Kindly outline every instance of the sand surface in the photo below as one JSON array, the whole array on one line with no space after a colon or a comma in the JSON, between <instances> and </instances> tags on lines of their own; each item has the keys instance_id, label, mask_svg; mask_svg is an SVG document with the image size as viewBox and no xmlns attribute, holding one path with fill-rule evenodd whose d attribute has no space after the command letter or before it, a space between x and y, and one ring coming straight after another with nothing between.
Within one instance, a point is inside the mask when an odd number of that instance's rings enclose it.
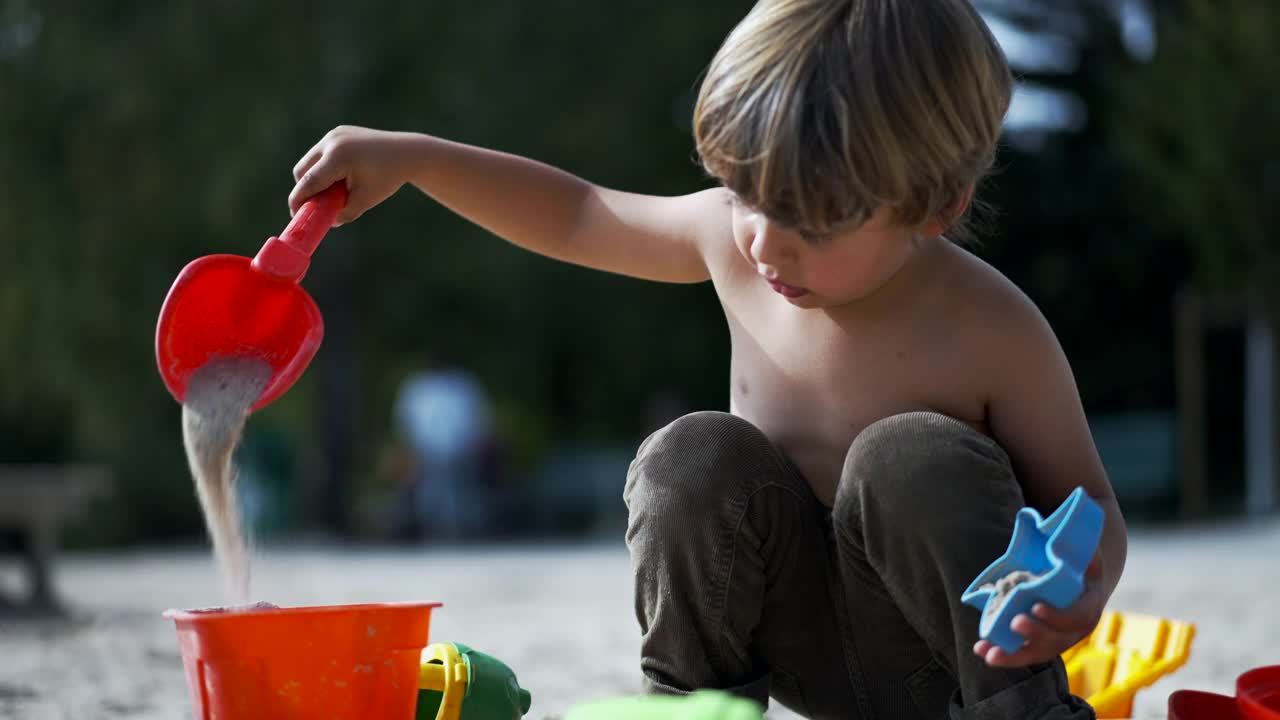
<instances>
[{"instance_id":1,"label":"sand surface","mask_svg":"<svg viewBox=\"0 0 1280 720\"><path fill-rule=\"evenodd\" d=\"M254 598L289 605L379 601L441 601L432 634L434 640L460 640L508 661L535 697L531 718L555 718L576 702L638 691L638 630L633 616L629 564L621 542L595 545L476 548L359 549L324 546L265 549L255 564ZM222 591L208 550L192 550L68 555L58 567L58 587L75 611L72 621L0 621L0 718L30 720L173 720L191 717L172 624L158 616L163 609L217 605ZM1236 674L1252 666L1280 663L1280 625L1271 614L1280 608L1280 520L1261 524L1132 533L1128 572L1112 602L1114 608L1183 618L1199 624L1191 661L1183 670L1139 695L1135 717L1163 719L1168 692L1183 687L1230 693ZM17 590L17 566L8 556L0 561L0 585ZM794 717L784 711L772 710L770 718Z\"/></svg>"}]
</instances>

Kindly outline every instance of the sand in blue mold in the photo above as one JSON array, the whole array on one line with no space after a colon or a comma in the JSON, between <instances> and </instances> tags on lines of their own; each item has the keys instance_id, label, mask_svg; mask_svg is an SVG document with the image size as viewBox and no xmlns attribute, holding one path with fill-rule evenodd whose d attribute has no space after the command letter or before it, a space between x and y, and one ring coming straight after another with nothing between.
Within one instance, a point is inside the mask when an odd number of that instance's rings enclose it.
<instances>
[{"instance_id":1,"label":"sand in blue mold","mask_svg":"<svg viewBox=\"0 0 1280 720\"><path fill-rule=\"evenodd\" d=\"M1005 575L996 582L982 585L979 590L989 590L994 593L987 602L984 609L984 622L987 618L998 615L1012 593L1020 585L1038 580L1044 577L1047 573L1037 574L1022 570L1018 570Z\"/></svg>"},{"instance_id":2,"label":"sand in blue mold","mask_svg":"<svg viewBox=\"0 0 1280 720\"><path fill-rule=\"evenodd\" d=\"M1067 607L1078 598L1083 589L1083 574L1099 543L1105 517L1101 507L1084 493L1083 488L1077 488L1057 510L1045 519L1033 508L1023 508L1016 516L1013 536L1006 552L978 576L962 596L965 602L982 610L981 636L1011 653L1024 644L1024 639L1009 627L1010 616L1027 612L1039 601L1061 609Z\"/></svg>"}]
</instances>

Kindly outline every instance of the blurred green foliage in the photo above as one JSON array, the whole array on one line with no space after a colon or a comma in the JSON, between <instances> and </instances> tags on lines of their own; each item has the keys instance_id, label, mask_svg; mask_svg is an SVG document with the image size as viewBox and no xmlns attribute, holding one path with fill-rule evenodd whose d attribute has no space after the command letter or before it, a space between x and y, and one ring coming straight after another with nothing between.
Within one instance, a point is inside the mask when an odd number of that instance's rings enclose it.
<instances>
[{"instance_id":1,"label":"blurred green foliage","mask_svg":"<svg viewBox=\"0 0 1280 720\"><path fill-rule=\"evenodd\" d=\"M181 454L177 407L160 384L151 352L154 321L167 288L185 262L204 253L251 253L288 221L286 202L294 162L332 126L343 123L423 130L542 158L602 182L675 193L702 186L686 128L694 82L742 4L528 3L504 0L471 3L319 2L297 7L249 1L87 2L81 0L16 1L0 6L0 175L0 375L0 434L8 461L79 456L103 460L117 469L118 496L100 519L104 539L187 533L200 525ZM354 469L371 466L399 379L421 364L425 350L446 347L488 381L516 447L531 454L561 431L606 438L637 433L645 400L652 387L679 386L695 404L717 404L723 392L704 381L725 363L723 322L708 287L669 287L577 271L505 246L407 190L357 224L330 234L306 283L325 312L329 337L303 383L255 421L290 426L303 449L326 441L322 421L330 385L348 386L338 407L355 415ZM314 450L302 473L323 475L324 456Z\"/></svg>"},{"instance_id":2,"label":"blurred green foliage","mask_svg":"<svg viewBox=\"0 0 1280 720\"><path fill-rule=\"evenodd\" d=\"M190 534L200 523L182 458L177 406L162 388L152 356L153 326L165 292L185 261L214 252L252 253L286 222L293 163L333 125L350 124L424 131L546 160L603 184L656 193L684 193L707 185L693 158L689 119L698 76L748 2L522 2L416 3L373 0L358 5L323 0L302 6L256 2L12 0L0 7L0 339L0 460L98 459L116 469L117 492L94 518L91 540L117 542ZM689 408L724 406L727 347L723 317L709 286L662 286L563 266L502 244L407 189L355 224L335 230L320 249L306 283L326 315L326 342L300 385L253 421L292 435L304 502L320 507L333 468L366 485L388 435L391 402L399 381L431 351L444 350L475 370L489 386L518 461L529 462L556 441L631 442L644 430L646 407L654 393L675 390ZM1085 38L1079 71L1045 81L1077 91L1091 109L1091 121L1081 133L1049 137L1035 153L1009 148L986 194L1001 209L982 253L1040 302L1064 341L1090 409L1166 406L1173 402L1168 297L1186 273L1182 239L1210 213L1178 195L1174 210L1157 223L1129 189L1133 173L1178 176L1141 143L1153 113L1106 112L1117 100L1117 68L1133 66L1111 30ZM1203 67L1204 112L1171 111L1167 126L1192 117L1198 158L1224 142L1243 157L1277 126L1214 125L1210 107L1227 107L1235 70ZM1278 68L1273 54L1250 56L1259 90ZM1214 21L1222 33L1255 32L1255 24ZM332 526L341 521L312 507L302 513ZM1165 67L1165 47L1146 72ZM1236 177L1237 164L1209 177ZM1164 88L1179 90L1175 71Z\"/></svg>"},{"instance_id":3,"label":"blurred green foliage","mask_svg":"<svg viewBox=\"0 0 1280 720\"><path fill-rule=\"evenodd\" d=\"M1228 7L1206 0L1185 0L1159 16L1164 47L1154 62L1136 65L1121 75L1112 110L1113 145L1135 171L1151 223L1187 239L1194 253L1197 280L1204 288L1230 291L1250 287L1270 294L1271 305L1280 310L1280 163L1280 96L1276 90L1280 71L1280 5L1272 0L1237 0Z\"/></svg>"}]
</instances>

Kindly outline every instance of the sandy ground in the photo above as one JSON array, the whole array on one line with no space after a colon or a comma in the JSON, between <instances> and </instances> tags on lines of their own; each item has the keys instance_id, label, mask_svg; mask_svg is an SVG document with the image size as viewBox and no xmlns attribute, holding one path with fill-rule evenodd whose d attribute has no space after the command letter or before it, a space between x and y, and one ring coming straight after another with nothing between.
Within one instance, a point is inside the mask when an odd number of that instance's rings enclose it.
<instances>
[{"instance_id":1,"label":"sandy ground","mask_svg":"<svg viewBox=\"0 0 1280 720\"><path fill-rule=\"evenodd\" d=\"M507 660L534 695L533 718L555 718L578 701L637 692L638 631L633 617L628 559L620 544L510 548L398 549L287 548L265 551L254 566L255 596L284 605L417 600L442 601L431 635L437 640L460 640ZM0 621L0 718L30 720L172 720L191 716L172 626L158 615L165 608L215 605L220 596L210 557L201 550L68 555L58 567L59 587L75 611L71 621ZM1112 603L1113 608L1180 618L1199 624L1191 662L1181 671L1139 695L1136 717L1163 718L1168 693L1182 687L1230 693L1236 673L1256 665L1280 663L1280 625L1271 616L1280 606L1280 522L1132 533L1128 571ZM0 581L13 590L19 576L7 557L0 561ZM770 718L794 717L775 709Z\"/></svg>"}]
</instances>

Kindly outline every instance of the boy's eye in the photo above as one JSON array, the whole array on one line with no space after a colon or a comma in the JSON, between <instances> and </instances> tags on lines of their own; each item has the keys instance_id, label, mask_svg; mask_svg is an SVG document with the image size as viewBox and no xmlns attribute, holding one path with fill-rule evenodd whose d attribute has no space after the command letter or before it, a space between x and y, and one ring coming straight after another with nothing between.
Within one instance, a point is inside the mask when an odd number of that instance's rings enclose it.
<instances>
[{"instance_id":1,"label":"boy's eye","mask_svg":"<svg viewBox=\"0 0 1280 720\"><path fill-rule=\"evenodd\" d=\"M803 240L808 243L817 245L822 244L831 240L833 236L832 234L815 233L804 231L798 233Z\"/></svg>"}]
</instances>

